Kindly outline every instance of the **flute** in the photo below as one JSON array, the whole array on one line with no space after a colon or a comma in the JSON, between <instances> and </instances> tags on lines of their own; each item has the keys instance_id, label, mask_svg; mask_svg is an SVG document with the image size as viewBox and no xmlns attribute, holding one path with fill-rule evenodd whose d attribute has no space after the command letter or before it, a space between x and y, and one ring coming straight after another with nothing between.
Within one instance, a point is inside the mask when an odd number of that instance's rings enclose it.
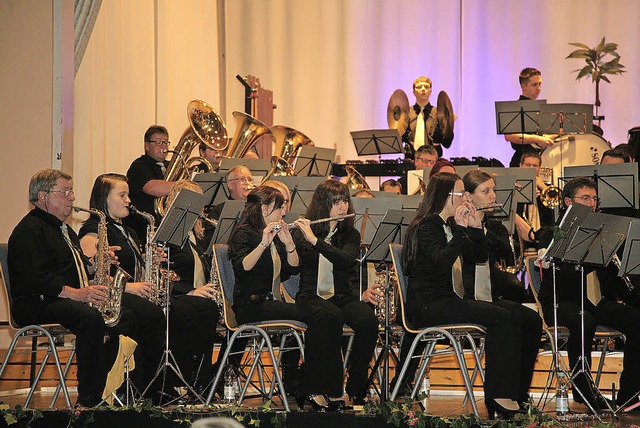
<instances>
[{"instance_id":1,"label":"flute","mask_svg":"<svg viewBox=\"0 0 640 428\"><path fill-rule=\"evenodd\" d=\"M333 217L314 220L310 221L310 225L313 224L322 223L324 222L340 220L353 217L355 216L355 212L350 214L342 215ZM293 223L290 223L287 225L289 229L294 229L299 227ZM278 225L275 225L273 230L278 233L281 229L281 225L277 224Z\"/></svg>"},{"instance_id":2,"label":"flute","mask_svg":"<svg viewBox=\"0 0 640 428\"><path fill-rule=\"evenodd\" d=\"M481 211L499 207L502 207L503 205L504 204L497 203L493 203L491 204L482 205L478 206L475 206L476 211Z\"/></svg>"}]
</instances>

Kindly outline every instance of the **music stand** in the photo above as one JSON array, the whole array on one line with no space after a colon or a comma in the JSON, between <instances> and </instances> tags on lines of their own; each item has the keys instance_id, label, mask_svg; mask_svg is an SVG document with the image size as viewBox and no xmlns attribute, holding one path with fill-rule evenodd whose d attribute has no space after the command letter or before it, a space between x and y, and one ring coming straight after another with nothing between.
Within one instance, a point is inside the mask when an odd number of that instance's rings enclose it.
<instances>
[{"instance_id":1,"label":"music stand","mask_svg":"<svg viewBox=\"0 0 640 428\"><path fill-rule=\"evenodd\" d=\"M397 129L379 129L375 130L351 131L350 133L357 152L358 156L368 155L399 154L403 153L401 135Z\"/></svg>"},{"instance_id":2,"label":"music stand","mask_svg":"<svg viewBox=\"0 0 640 428\"><path fill-rule=\"evenodd\" d=\"M317 147L309 145L302 145L291 165L295 172L296 176L303 177L320 177L325 178L330 175L331 170L336 153L335 149Z\"/></svg>"},{"instance_id":3,"label":"music stand","mask_svg":"<svg viewBox=\"0 0 640 428\"><path fill-rule=\"evenodd\" d=\"M522 203L529 204L536 203L536 168L526 168L514 167L510 168L490 167L479 168L490 174L498 176L515 176L516 178L514 189L514 204Z\"/></svg>"},{"instance_id":4,"label":"music stand","mask_svg":"<svg viewBox=\"0 0 640 428\"><path fill-rule=\"evenodd\" d=\"M545 252L541 257L542 260L548 261L553 260L564 261L564 257L566 249L579 226L591 211L591 208L580 204L571 204L567 209L558 227L554 227L554 233L552 241Z\"/></svg>"},{"instance_id":5,"label":"music stand","mask_svg":"<svg viewBox=\"0 0 640 428\"><path fill-rule=\"evenodd\" d=\"M177 195L157 229L152 240L153 243L162 244L167 254L167 266L170 266L170 250L167 244L183 247L188 240L188 236L204 207L205 199L203 195L183 188ZM166 305L164 309L166 322L165 339L165 347L161 362L156 372L140 397L144 397L159 376L162 375L162 391L164 391L167 373L170 369L194 397L202 403L206 402L185 379L169 346L170 316L170 307L171 282L167 274L165 284Z\"/></svg>"},{"instance_id":6,"label":"music stand","mask_svg":"<svg viewBox=\"0 0 640 428\"><path fill-rule=\"evenodd\" d=\"M631 220L627 234L627 237L619 270L618 276L635 276L640 275L640 220L635 219Z\"/></svg>"},{"instance_id":7,"label":"music stand","mask_svg":"<svg viewBox=\"0 0 640 428\"><path fill-rule=\"evenodd\" d=\"M271 164L270 159L260 159L238 158L222 158L220 163L219 172L226 174L232 167L239 165L245 165L251 172L252 176L254 176L254 180L259 182L271 169Z\"/></svg>"},{"instance_id":8,"label":"music stand","mask_svg":"<svg viewBox=\"0 0 640 428\"><path fill-rule=\"evenodd\" d=\"M208 246L208 252L211 251L214 244L227 244L231 233L238 221L245 205L245 201L241 200L227 200L224 205L212 238Z\"/></svg>"},{"instance_id":9,"label":"music stand","mask_svg":"<svg viewBox=\"0 0 640 428\"><path fill-rule=\"evenodd\" d=\"M496 207L490 214L491 217L495 219L508 219L512 210L514 195L514 190L516 178L515 176L508 176L498 176L494 177L495 184L496 202L498 204L502 204L502 207Z\"/></svg>"},{"instance_id":10,"label":"music stand","mask_svg":"<svg viewBox=\"0 0 640 428\"><path fill-rule=\"evenodd\" d=\"M326 179L323 177L301 177L275 176L273 179L281 182L286 185L290 192L290 206L289 211L298 214L305 214L310 203L315 189Z\"/></svg>"},{"instance_id":11,"label":"music stand","mask_svg":"<svg viewBox=\"0 0 640 428\"><path fill-rule=\"evenodd\" d=\"M593 111L593 104L577 104L567 103L565 104L543 104L540 109L539 122L539 127L544 134L581 134L592 133Z\"/></svg>"},{"instance_id":12,"label":"music stand","mask_svg":"<svg viewBox=\"0 0 640 428\"><path fill-rule=\"evenodd\" d=\"M594 180L597 186L599 201L598 208L632 208L636 209L640 208L640 198L638 190L638 163L625 163L623 164L611 164L587 166L568 166L564 168L564 175L561 180L566 182L576 177L581 177L585 176L590 177Z\"/></svg>"},{"instance_id":13,"label":"music stand","mask_svg":"<svg viewBox=\"0 0 640 428\"><path fill-rule=\"evenodd\" d=\"M385 297L385 306L384 343L374 365L367 383L375 387L373 383L375 375L382 364L382 379L379 380L380 389L379 394L382 401L387 401L389 396L389 357L393 356L398 365L398 358L394 353L390 345L389 298L391 291L389 287L389 275L388 264L391 260L391 252L389 243L403 243L407 230L417 213L413 211L392 209L387 211L384 217L380 223L370 245L369 249L362 259L362 265L366 265L367 262L374 262L383 263L386 268Z\"/></svg>"},{"instance_id":14,"label":"music stand","mask_svg":"<svg viewBox=\"0 0 640 428\"><path fill-rule=\"evenodd\" d=\"M351 202L354 208L356 214L354 222L354 227L360 232L361 238L361 245L366 246L370 245L377 230L385 215L389 209L398 210L402 209L403 201L398 198L383 198L379 199L369 198L353 198Z\"/></svg>"},{"instance_id":15,"label":"music stand","mask_svg":"<svg viewBox=\"0 0 640 428\"><path fill-rule=\"evenodd\" d=\"M217 205L229 199L230 197L228 189L226 185L226 174L217 172L215 173L206 173L198 174L194 177L194 181L202 188L206 202L205 207L211 207Z\"/></svg>"},{"instance_id":16,"label":"music stand","mask_svg":"<svg viewBox=\"0 0 640 428\"><path fill-rule=\"evenodd\" d=\"M518 100L520 101L495 102L497 134L537 134L539 130L539 115L542 105L546 104L546 100Z\"/></svg>"},{"instance_id":17,"label":"music stand","mask_svg":"<svg viewBox=\"0 0 640 428\"><path fill-rule=\"evenodd\" d=\"M402 209L405 210L416 211L419 207L424 199L424 195L398 195L397 198L402 201Z\"/></svg>"}]
</instances>

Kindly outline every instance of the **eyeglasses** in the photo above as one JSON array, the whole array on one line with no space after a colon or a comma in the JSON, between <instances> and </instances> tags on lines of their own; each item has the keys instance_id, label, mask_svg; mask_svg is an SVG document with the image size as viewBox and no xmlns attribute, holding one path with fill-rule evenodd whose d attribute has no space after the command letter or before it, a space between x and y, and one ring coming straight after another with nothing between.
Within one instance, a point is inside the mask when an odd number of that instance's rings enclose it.
<instances>
[{"instance_id":1,"label":"eyeglasses","mask_svg":"<svg viewBox=\"0 0 640 428\"><path fill-rule=\"evenodd\" d=\"M52 189L54 190L49 190L48 194L49 193L61 193L65 195L65 197L68 197L74 195L74 190L71 189L67 190L60 190Z\"/></svg>"},{"instance_id":2,"label":"eyeglasses","mask_svg":"<svg viewBox=\"0 0 640 428\"><path fill-rule=\"evenodd\" d=\"M253 177L237 177L239 178L230 179L226 182L230 183L228 182L238 181L242 183L253 183Z\"/></svg>"},{"instance_id":3,"label":"eyeglasses","mask_svg":"<svg viewBox=\"0 0 640 428\"><path fill-rule=\"evenodd\" d=\"M421 162L426 164L427 165L434 165L436 162L436 160L431 159L422 157L418 157L417 159L416 157L416 161L421 161Z\"/></svg>"},{"instance_id":4,"label":"eyeglasses","mask_svg":"<svg viewBox=\"0 0 640 428\"><path fill-rule=\"evenodd\" d=\"M171 142L167 140L149 140L148 142L152 143L157 146L159 147L163 146L167 147L171 145Z\"/></svg>"},{"instance_id":5,"label":"eyeglasses","mask_svg":"<svg viewBox=\"0 0 640 428\"><path fill-rule=\"evenodd\" d=\"M592 201L597 204L599 200L600 199L596 196L583 195L581 196L577 196L573 198L576 199L580 199L582 202L587 203Z\"/></svg>"},{"instance_id":6,"label":"eyeglasses","mask_svg":"<svg viewBox=\"0 0 640 428\"><path fill-rule=\"evenodd\" d=\"M465 192L452 192L454 191L448 193L452 196L457 196L461 197L465 195Z\"/></svg>"}]
</instances>

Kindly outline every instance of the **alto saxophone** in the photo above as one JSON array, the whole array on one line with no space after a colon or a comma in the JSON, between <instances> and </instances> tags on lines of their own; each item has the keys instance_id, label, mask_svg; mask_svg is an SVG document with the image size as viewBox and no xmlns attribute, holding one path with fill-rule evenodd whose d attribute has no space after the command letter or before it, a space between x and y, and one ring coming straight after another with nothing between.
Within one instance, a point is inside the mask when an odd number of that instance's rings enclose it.
<instances>
[{"instance_id":1,"label":"alto saxophone","mask_svg":"<svg viewBox=\"0 0 640 428\"><path fill-rule=\"evenodd\" d=\"M155 232L155 218L151 214L137 209L131 204L128 209L133 213L140 215L147 221L145 252L145 266L144 281L149 282L153 284L153 291L148 300L164 308L170 296L170 290L167 290L166 283L167 279L171 282L179 281L180 277L173 271L160 267L164 256L164 252L160 245L152 242Z\"/></svg>"},{"instance_id":2,"label":"alto saxophone","mask_svg":"<svg viewBox=\"0 0 640 428\"><path fill-rule=\"evenodd\" d=\"M215 255L214 253L212 256L209 281L212 285L211 286L213 292L213 296L212 300L216 303L220 314L219 321L220 324L224 324L224 320L222 316L224 312L224 303L222 295L222 285L219 277Z\"/></svg>"},{"instance_id":3,"label":"alto saxophone","mask_svg":"<svg viewBox=\"0 0 640 428\"><path fill-rule=\"evenodd\" d=\"M93 279L89 281L89 285L102 285L107 287L107 298L104 302L94 305L102 315L106 326L112 327L118 324L121 316L122 302L122 298L125 291L126 284L132 277L120 267L116 267L116 271L114 277L110 277L111 261L107 236L107 224L106 215L98 210L73 207L77 211L81 211L86 212L99 218L98 229L98 238L97 251L94 257L94 263L96 271Z\"/></svg>"},{"instance_id":4,"label":"alto saxophone","mask_svg":"<svg viewBox=\"0 0 640 428\"><path fill-rule=\"evenodd\" d=\"M374 310L376 316L381 324L385 324L387 320L387 313L389 323L395 320L397 312L397 305L398 281L396 272L389 266L387 283L387 269L377 270L376 273L376 280L373 287L378 288L384 291L384 296L375 307Z\"/></svg>"}]
</instances>

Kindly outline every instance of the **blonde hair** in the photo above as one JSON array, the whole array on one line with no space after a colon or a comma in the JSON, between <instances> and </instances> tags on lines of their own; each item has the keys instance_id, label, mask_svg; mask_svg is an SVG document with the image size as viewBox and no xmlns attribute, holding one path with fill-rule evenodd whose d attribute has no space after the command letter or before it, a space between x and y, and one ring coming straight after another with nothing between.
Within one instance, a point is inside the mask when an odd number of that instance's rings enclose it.
<instances>
[{"instance_id":1,"label":"blonde hair","mask_svg":"<svg viewBox=\"0 0 640 428\"><path fill-rule=\"evenodd\" d=\"M171 205L180 191L184 189L188 190L193 191L199 194L203 194L203 190L198 184L190 180L182 179L175 182L168 195L166 202L166 206L171 206ZM193 228L194 234L199 238L204 238L204 228L201 219L198 219L195 224Z\"/></svg>"},{"instance_id":2,"label":"blonde hair","mask_svg":"<svg viewBox=\"0 0 640 428\"><path fill-rule=\"evenodd\" d=\"M415 89L416 85L423 82L428 83L431 88L433 86L432 83L431 79L425 76L420 76L414 80L412 88Z\"/></svg>"}]
</instances>

